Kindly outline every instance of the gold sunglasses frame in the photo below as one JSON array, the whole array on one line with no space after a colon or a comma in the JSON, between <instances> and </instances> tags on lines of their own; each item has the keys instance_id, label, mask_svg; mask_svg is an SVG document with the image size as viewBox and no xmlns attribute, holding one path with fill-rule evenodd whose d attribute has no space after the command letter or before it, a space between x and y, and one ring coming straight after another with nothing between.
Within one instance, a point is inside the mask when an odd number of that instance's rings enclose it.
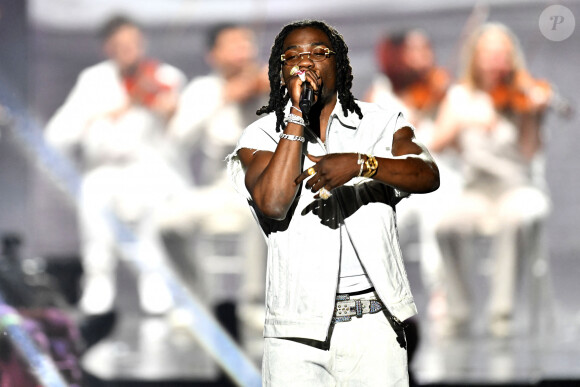
<instances>
[{"instance_id":1,"label":"gold sunglasses frame","mask_svg":"<svg viewBox=\"0 0 580 387\"><path fill-rule=\"evenodd\" d=\"M332 55L336 55L336 52L332 51L329 47L324 47L325 53L325 57L323 60L317 61L313 60L311 57L313 50L322 46L317 46L319 47L316 47L310 51L306 51L299 53L298 52L299 59L300 58L294 65L298 63L302 60L304 55L308 55L308 59L312 60L316 62L320 62L327 59ZM285 58L285 54L281 54L281 61L285 64L289 65L286 59Z\"/></svg>"}]
</instances>

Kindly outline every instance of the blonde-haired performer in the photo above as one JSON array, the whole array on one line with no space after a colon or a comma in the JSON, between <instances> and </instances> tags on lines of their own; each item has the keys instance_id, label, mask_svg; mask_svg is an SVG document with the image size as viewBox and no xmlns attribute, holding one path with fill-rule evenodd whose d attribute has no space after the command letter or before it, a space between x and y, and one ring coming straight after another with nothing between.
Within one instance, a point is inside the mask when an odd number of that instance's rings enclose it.
<instances>
[{"instance_id":1,"label":"blonde-haired performer","mask_svg":"<svg viewBox=\"0 0 580 387\"><path fill-rule=\"evenodd\" d=\"M495 336L503 337L512 333L518 257L527 258L529 264L543 260L542 228L549 209L549 203L538 168L541 164L541 138L540 127L543 114L550 100L551 92L544 82L533 80L526 71L524 60L517 38L506 26L489 22L476 30L464 48L463 74L459 82L452 86L441 106L436 122L437 130L431 147L436 152L455 145L459 151L464 164L464 190L456 205L437 228L437 236L444 259L449 313L443 332L447 334L467 333L470 315L469 280L466 269L471 257L467 248L473 247L470 239L477 233L493 236L492 250L493 254L489 311L489 332Z\"/></svg>"}]
</instances>

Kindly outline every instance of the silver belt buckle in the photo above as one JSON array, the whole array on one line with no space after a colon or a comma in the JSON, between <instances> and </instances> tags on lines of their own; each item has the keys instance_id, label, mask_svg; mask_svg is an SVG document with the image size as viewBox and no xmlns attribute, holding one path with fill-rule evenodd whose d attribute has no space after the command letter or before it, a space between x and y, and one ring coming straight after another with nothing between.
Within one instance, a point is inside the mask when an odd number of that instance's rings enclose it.
<instances>
[{"instance_id":1,"label":"silver belt buckle","mask_svg":"<svg viewBox=\"0 0 580 387\"><path fill-rule=\"evenodd\" d=\"M383 304L377 300L363 300L359 299L351 300L348 295L339 295L336 302L333 320L334 323L351 321L353 315L360 319L366 313L372 314L377 313L384 308Z\"/></svg>"}]
</instances>

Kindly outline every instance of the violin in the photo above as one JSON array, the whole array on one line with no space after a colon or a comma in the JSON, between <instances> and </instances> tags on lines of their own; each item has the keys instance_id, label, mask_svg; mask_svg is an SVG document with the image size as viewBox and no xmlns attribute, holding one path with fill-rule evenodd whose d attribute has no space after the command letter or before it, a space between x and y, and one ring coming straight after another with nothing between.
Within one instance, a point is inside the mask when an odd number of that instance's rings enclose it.
<instances>
[{"instance_id":1,"label":"violin","mask_svg":"<svg viewBox=\"0 0 580 387\"><path fill-rule=\"evenodd\" d=\"M436 108L444 97L450 82L450 78L447 72L440 68L433 68L424 75L415 77L417 78L408 84L404 88L395 91L408 107L410 106L419 111L429 111Z\"/></svg>"},{"instance_id":2,"label":"violin","mask_svg":"<svg viewBox=\"0 0 580 387\"><path fill-rule=\"evenodd\" d=\"M171 90L170 86L158 80L157 71L160 65L157 61L151 59L147 59L140 62L139 64L122 74L123 83L131 101L136 104L151 108L159 94Z\"/></svg>"},{"instance_id":3,"label":"violin","mask_svg":"<svg viewBox=\"0 0 580 387\"><path fill-rule=\"evenodd\" d=\"M512 76L510 81L499 84L493 89L489 93L497 110L506 112L506 111L518 114L536 113L544 110L550 100L553 93L550 83L542 79L534 79L527 71L519 71Z\"/></svg>"}]
</instances>

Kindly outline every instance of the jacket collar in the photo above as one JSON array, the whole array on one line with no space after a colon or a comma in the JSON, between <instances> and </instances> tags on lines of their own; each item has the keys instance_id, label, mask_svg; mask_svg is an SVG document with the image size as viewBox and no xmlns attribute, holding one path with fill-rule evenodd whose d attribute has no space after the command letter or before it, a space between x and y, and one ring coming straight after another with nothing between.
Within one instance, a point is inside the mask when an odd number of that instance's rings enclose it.
<instances>
[{"instance_id":1,"label":"jacket collar","mask_svg":"<svg viewBox=\"0 0 580 387\"><path fill-rule=\"evenodd\" d=\"M330 117L334 123L334 119L338 120L343 127L350 129L355 130L359 127L361 120L357 114L349 111L346 117L343 111L342 106L337 95L337 101L333 110Z\"/></svg>"},{"instance_id":2,"label":"jacket collar","mask_svg":"<svg viewBox=\"0 0 580 387\"><path fill-rule=\"evenodd\" d=\"M361 120L357 114L353 112L349 112L348 116L345 116L339 99L337 94L337 101L334 108L330 115L330 121L334 122L335 118L343 127L350 129L355 130L359 127ZM288 101L285 111L287 115L290 112L291 101Z\"/></svg>"}]
</instances>

